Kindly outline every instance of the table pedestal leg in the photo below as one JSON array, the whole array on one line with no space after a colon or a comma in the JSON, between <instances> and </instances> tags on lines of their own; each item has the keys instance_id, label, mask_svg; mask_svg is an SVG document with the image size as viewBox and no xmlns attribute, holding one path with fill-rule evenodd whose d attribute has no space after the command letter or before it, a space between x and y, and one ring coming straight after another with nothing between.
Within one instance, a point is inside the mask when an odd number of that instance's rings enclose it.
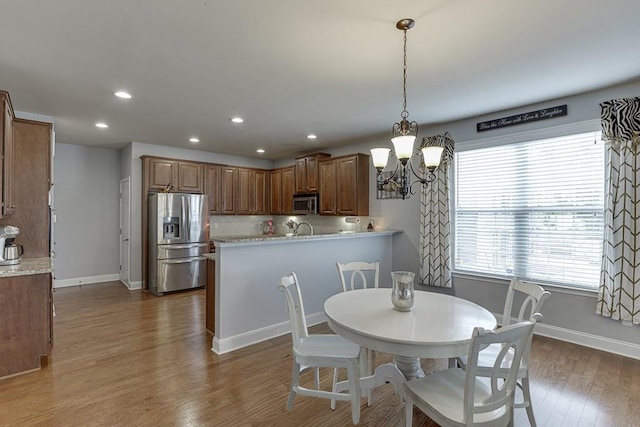
<instances>
[{"instance_id":1,"label":"table pedestal leg","mask_svg":"<svg viewBox=\"0 0 640 427\"><path fill-rule=\"evenodd\" d=\"M419 358L394 355L394 362L398 368L403 374L407 380L411 380L424 377L425 374L421 367L420 360Z\"/></svg>"}]
</instances>

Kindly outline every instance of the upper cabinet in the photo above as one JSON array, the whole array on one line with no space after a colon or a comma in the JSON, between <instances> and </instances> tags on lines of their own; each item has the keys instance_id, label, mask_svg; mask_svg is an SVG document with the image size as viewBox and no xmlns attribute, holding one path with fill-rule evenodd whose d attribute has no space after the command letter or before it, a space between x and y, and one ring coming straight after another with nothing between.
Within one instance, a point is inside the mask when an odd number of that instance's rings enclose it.
<instances>
[{"instance_id":1,"label":"upper cabinet","mask_svg":"<svg viewBox=\"0 0 640 427\"><path fill-rule=\"evenodd\" d=\"M296 158L295 173L295 193L309 193L318 192L318 176L319 172L318 167L318 162L323 159L329 158L331 154L321 153L316 153Z\"/></svg>"},{"instance_id":2,"label":"upper cabinet","mask_svg":"<svg viewBox=\"0 0 640 427\"><path fill-rule=\"evenodd\" d=\"M327 215L352 215L365 216L369 214L369 155L357 153L352 155L320 160L319 165L319 213Z\"/></svg>"},{"instance_id":3,"label":"upper cabinet","mask_svg":"<svg viewBox=\"0 0 640 427\"><path fill-rule=\"evenodd\" d=\"M268 192L267 183L267 171L263 170L243 168L238 168L238 196L236 202L236 214L264 215L268 213L267 206L267 196Z\"/></svg>"},{"instance_id":4,"label":"upper cabinet","mask_svg":"<svg viewBox=\"0 0 640 427\"><path fill-rule=\"evenodd\" d=\"M144 169L147 173L148 190L154 191L162 191L170 187L171 191L190 193L203 193L204 189L204 168L203 164L169 159L143 156Z\"/></svg>"},{"instance_id":5,"label":"upper cabinet","mask_svg":"<svg viewBox=\"0 0 640 427\"><path fill-rule=\"evenodd\" d=\"M236 203L238 184L238 167L225 166L221 168L221 201L220 214L236 214Z\"/></svg>"},{"instance_id":6,"label":"upper cabinet","mask_svg":"<svg viewBox=\"0 0 640 427\"><path fill-rule=\"evenodd\" d=\"M0 162L0 192L1 204L0 217L11 215L15 210L15 204L13 198L14 185L13 180L13 131L14 113L11 101L8 92L0 91L0 102L3 112L0 127L0 151L2 154L2 159Z\"/></svg>"},{"instance_id":7,"label":"upper cabinet","mask_svg":"<svg viewBox=\"0 0 640 427\"><path fill-rule=\"evenodd\" d=\"M38 258L50 256L49 235L50 231L49 210L49 192L51 188L51 150L52 124L48 123L16 118L13 124L14 149L13 154L14 164L13 168L14 184L13 202L16 207L13 215L5 220L20 229L20 242L24 247L23 258Z\"/></svg>"},{"instance_id":8,"label":"upper cabinet","mask_svg":"<svg viewBox=\"0 0 640 427\"><path fill-rule=\"evenodd\" d=\"M291 167L270 170L270 208L269 210L270 214L288 214L292 212L293 208L293 196L295 188L295 169L292 165Z\"/></svg>"},{"instance_id":9,"label":"upper cabinet","mask_svg":"<svg viewBox=\"0 0 640 427\"><path fill-rule=\"evenodd\" d=\"M177 188L178 192L193 193L203 193L204 187L204 164L178 161L177 169L178 173Z\"/></svg>"},{"instance_id":10,"label":"upper cabinet","mask_svg":"<svg viewBox=\"0 0 640 427\"><path fill-rule=\"evenodd\" d=\"M221 199L220 195L221 183L221 166L215 165L204 165L204 194L208 196L209 215L220 214L221 210Z\"/></svg>"}]
</instances>

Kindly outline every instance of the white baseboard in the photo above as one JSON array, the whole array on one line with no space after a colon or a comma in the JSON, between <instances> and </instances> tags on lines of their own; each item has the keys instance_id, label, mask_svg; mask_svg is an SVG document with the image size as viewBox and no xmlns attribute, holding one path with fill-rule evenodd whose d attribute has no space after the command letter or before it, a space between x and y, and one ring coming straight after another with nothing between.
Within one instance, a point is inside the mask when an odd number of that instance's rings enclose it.
<instances>
[{"instance_id":1,"label":"white baseboard","mask_svg":"<svg viewBox=\"0 0 640 427\"><path fill-rule=\"evenodd\" d=\"M537 323L534 330L534 334L559 340L615 354L631 358L640 360L640 345L629 342L617 340L601 336L572 330L543 323ZM503 315L494 314L500 324Z\"/></svg>"},{"instance_id":2,"label":"white baseboard","mask_svg":"<svg viewBox=\"0 0 640 427\"><path fill-rule=\"evenodd\" d=\"M112 281L119 281L119 274L108 274L110 275L91 276L87 277L83 277L68 279L53 280L53 287L56 288L68 287L72 286L85 285L98 283Z\"/></svg>"},{"instance_id":3,"label":"white baseboard","mask_svg":"<svg viewBox=\"0 0 640 427\"><path fill-rule=\"evenodd\" d=\"M130 281L129 285L127 287L130 290L138 290L142 288L142 281ZM124 285L126 286L126 284Z\"/></svg>"},{"instance_id":4,"label":"white baseboard","mask_svg":"<svg viewBox=\"0 0 640 427\"><path fill-rule=\"evenodd\" d=\"M214 336L211 350L218 355L223 354L254 344L289 333L291 330L289 321L283 322L227 338L219 339ZM319 324L326 321L326 316L321 312L306 316L308 326Z\"/></svg>"}]
</instances>

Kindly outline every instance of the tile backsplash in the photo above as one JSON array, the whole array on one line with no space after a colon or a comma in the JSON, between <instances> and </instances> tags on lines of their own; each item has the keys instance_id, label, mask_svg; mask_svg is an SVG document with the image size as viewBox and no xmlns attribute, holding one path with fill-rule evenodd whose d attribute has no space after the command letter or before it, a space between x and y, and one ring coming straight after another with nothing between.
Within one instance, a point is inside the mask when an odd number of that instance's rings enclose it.
<instances>
[{"instance_id":1,"label":"tile backsplash","mask_svg":"<svg viewBox=\"0 0 640 427\"><path fill-rule=\"evenodd\" d=\"M352 216L346 217L311 215L296 216L294 215L249 216L245 215L212 215L210 218L210 236L237 235L258 235L264 233L265 223L268 219L272 219L274 223L274 234L285 234L292 231L286 224L290 219L298 223L304 221L308 222L314 227L314 234L327 233L331 233L341 231L365 231L370 221L372 220L376 229L385 229L384 217L369 216L357 217ZM300 231L307 234L309 232L306 228Z\"/></svg>"}]
</instances>

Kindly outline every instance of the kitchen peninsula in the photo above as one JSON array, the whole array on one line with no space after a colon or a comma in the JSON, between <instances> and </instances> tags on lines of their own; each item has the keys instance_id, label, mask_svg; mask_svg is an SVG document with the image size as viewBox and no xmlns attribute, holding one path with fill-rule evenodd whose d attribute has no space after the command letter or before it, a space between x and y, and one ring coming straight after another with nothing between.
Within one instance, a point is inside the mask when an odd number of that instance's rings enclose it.
<instances>
[{"instance_id":1,"label":"kitchen peninsula","mask_svg":"<svg viewBox=\"0 0 640 427\"><path fill-rule=\"evenodd\" d=\"M207 255L215 260L215 291L207 294L213 296L213 304L207 297L207 307L212 306L215 320L212 350L218 355L287 333L290 329L284 298L276 286L280 278L294 271L299 277L309 326L325 321L322 309L325 299L342 290L335 262L368 261L380 261L380 286L384 288L390 276L391 268L393 231L372 231L374 232L339 233L293 236L214 236L215 253Z\"/></svg>"}]
</instances>

